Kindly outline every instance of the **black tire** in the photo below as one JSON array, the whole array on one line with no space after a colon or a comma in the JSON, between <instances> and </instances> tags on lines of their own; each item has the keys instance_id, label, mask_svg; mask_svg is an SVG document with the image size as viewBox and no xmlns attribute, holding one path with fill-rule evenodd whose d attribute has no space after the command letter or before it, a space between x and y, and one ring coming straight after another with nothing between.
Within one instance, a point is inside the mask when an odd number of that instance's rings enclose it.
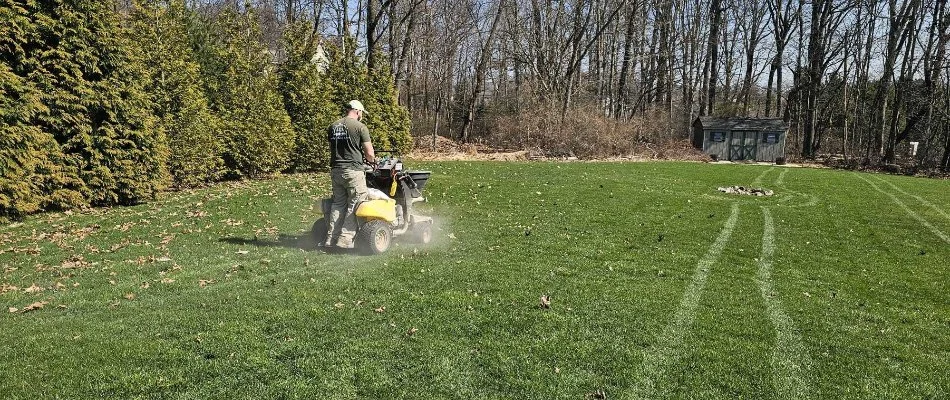
<instances>
[{"instance_id":1,"label":"black tire","mask_svg":"<svg viewBox=\"0 0 950 400\"><path fill-rule=\"evenodd\" d=\"M323 246L327 238L328 232L328 228L326 220L323 218L319 218L313 225L311 232L311 237L316 245L317 246Z\"/></svg>"},{"instance_id":2,"label":"black tire","mask_svg":"<svg viewBox=\"0 0 950 400\"><path fill-rule=\"evenodd\" d=\"M413 235L416 242L423 244L427 244L431 243L432 239L432 223L423 223L419 224L413 228Z\"/></svg>"},{"instance_id":3,"label":"black tire","mask_svg":"<svg viewBox=\"0 0 950 400\"><path fill-rule=\"evenodd\" d=\"M393 236L392 229L388 223L380 220L370 220L364 224L359 230L356 236L356 244L358 249L365 254L372 255L380 254L388 250L391 244Z\"/></svg>"}]
</instances>

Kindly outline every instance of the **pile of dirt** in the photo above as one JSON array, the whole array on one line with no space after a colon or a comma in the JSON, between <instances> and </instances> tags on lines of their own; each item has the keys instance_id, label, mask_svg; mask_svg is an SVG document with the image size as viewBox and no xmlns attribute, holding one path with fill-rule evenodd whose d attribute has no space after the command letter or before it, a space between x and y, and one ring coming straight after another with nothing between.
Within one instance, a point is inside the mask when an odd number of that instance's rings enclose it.
<instances>
[{"instance_id":1,"label":"pile of dirt","mask_svg":"<svg viewBox=\"0 0 950 400\"><path fill-rule=\"evenodd\" d=\"M459 143L452 139L437 135L434 140L431 135L414 137L414 148L411 157L422 160L447 160L451 161L468 160L511 161L540 160L577 161L581 159L569 153L554 153L539 148L518 150L493 147L482 143ZM608 156L583 159L590 161L631 161L664 160L708 161L708 157L698 150L693 148L688 141L684 140L660 145L648 143L637 143L634 154L619 156Z\"/></svg>"},{"instance_id":2,"label":"pile of dirt","mask_svg":"<svg viewBox=\"0 0 950 400\"><path fill-rule=\"evenodd\" d=\"M658 144L646 142L638 143L635 147L636 154L641 158L656 160L700 161L709 161L710 157L692 145L690 140L683 140L673 141L662 144Z\"/></svg>"},{"instance_id":3,"label":"pile of dirt","mask_svg":"<svg viewBox=\"0 0 950 400\"><path fill-rule=\"evenodd\" d=\"M433 138L431 135L414 137L414 154L419 153L426 153L449 154L461 152L462 145L451 139L443 136L436 136L434 144L433 143Z\"/></svg>"},{"instance_id":4,"label":"pile of dirt","mask_svg":"<svg viewBox=\"0 0 950 400\"><path fill-rule=\"evenodd\" d=\"M524 150L514 151L503 149L498 149L482 144L475 144L471 143L463 144L442 136L436 136L433 144L433 136L415 137L412 158L423 160L448 160L452 161L469 160L512 161L527 160L532 158L530 152Z\"/></svg>"}]
</instances>

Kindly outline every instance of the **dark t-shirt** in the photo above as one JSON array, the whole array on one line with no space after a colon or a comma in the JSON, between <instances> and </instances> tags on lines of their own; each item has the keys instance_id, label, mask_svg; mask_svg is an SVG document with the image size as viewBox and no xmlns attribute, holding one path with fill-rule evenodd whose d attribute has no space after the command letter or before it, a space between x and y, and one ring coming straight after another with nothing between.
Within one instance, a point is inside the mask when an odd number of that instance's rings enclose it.
<instances>
[{"instance_id":1,"label":"dark t-shirt","mask_svg":"<svg viewBox=\"0 0 950 400\"><path fill-rule=\"evenodd\" d=\"M361 169L363 162L363 154L362 143L371 141L368 129L364 124L357 120L349 117L344 117L330 125L327 132L330 149L330 168Z\"/></svg>"}]
</instances>

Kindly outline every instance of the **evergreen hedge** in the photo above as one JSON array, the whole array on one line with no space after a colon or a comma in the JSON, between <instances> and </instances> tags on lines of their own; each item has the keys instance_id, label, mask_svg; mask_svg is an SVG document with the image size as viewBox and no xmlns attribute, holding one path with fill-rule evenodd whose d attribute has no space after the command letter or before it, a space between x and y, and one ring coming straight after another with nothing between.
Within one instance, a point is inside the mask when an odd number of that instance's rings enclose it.
<instances>
[{"instance_id":1,"label":"evergreen hedge","mask_svg":"<svg viewBox=\"0 0 950 400\"><path fill-rule=\"evenodd\" d=\"M284 44L287 58L281 67L281 78L280 87L286 111L291 119L296 136L291 165L294 171L320 171L327 170L329 166L329 146L326 130L329 125L338 118L338 107L331 98L329 83L322 71L323 65L316 62L314 58L318 51L319 42L308 23L298 23L288 28L284 35Z\"/></svg>"},{"instance_id":2,"label":"evergreen hedge","mask_svg":"<svg viewBox=\"0 0 950 400\"><path fill-rule=\"evenodd\" d=\"M166 186L165 159L168 153L164 137L155 127L142 77L144 66L131 50L113 7L107 2L90 0L27 2L38 32L24 61L30 65L24 71L35 85L46 108L36 116L34 124L55 138L64 153L67 167L76 169L85 187L82 191L90 205L132 204L153 198L157 192Z\"/></svg>"},{"instance_id":3,"label":"evergreen hedge","mask_svg":"<svg viewBox=\"0 0 950 400\"><path fill-rule=\"evenodd\" d=\"M294 144L294 132L280 95L277 90L277 75L271 61L271 56L263 42L256 15L250 10L241 13L229 8L220 15L220 35L216 62L223 74L217 78L216 108L222 117L224 152L224 159L234 177L255 177L280 172L288 168Z\"/></svg>"},{"instance_id":4,"label":"evergreen hedge","mask_svg":"<svg viewBox=\"0 0 950 400\"><path fill-rule=\"evenodd\" d=\"M152 111L158 119L158 126L167 136L169 148L168 168L171 174L173 186L178 188L202 186L219 179L223 173L222 147L219 137L221 133L221 123L219 118L210 108L205 94L199 65L196 61L187 30L190 14L183 0L170 0L141 5L132 15L130 27L133 40L150 68L147 72L148 85L146 89L152 101Z\"/></svg>"},{"instance_id":5,"label":"evergreen hedge","mask_svg":"<svg viewBox=\"0 0 950 400\"><path fill-rule=\"evenodd\" d=\"M31 17L31 10L14 1L0 0L0 223L46 208L62 208L84 205L84 200L76 171L67 169L61 150L53 137L35 125L36 115L47 110L37 90L26 78L31 68L27 52L32 51L38 33L37 28Z\"/></svg>"}]
</instances>

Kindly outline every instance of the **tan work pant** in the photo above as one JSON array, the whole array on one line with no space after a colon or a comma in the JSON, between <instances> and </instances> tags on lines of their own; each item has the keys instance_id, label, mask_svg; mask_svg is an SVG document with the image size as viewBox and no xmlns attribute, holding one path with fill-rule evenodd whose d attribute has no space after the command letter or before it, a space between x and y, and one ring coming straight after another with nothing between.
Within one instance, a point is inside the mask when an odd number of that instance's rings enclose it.
<instances>
[{"instance_id":1,"label":"tan work pant","mask_svg":"<svg viewBox=\"0 0 950 400\"><path fill-rule=\"evenodd\" d=\"M349 169L335 168L330 171L332 183L332 204L330 214L327 221L328 229L328 241L332 246L339 238L351 242L355 236L357 228L357 222L355 214L355 208L365 198L367 191L364 171Z\"/></svg>"}]
</instances>

